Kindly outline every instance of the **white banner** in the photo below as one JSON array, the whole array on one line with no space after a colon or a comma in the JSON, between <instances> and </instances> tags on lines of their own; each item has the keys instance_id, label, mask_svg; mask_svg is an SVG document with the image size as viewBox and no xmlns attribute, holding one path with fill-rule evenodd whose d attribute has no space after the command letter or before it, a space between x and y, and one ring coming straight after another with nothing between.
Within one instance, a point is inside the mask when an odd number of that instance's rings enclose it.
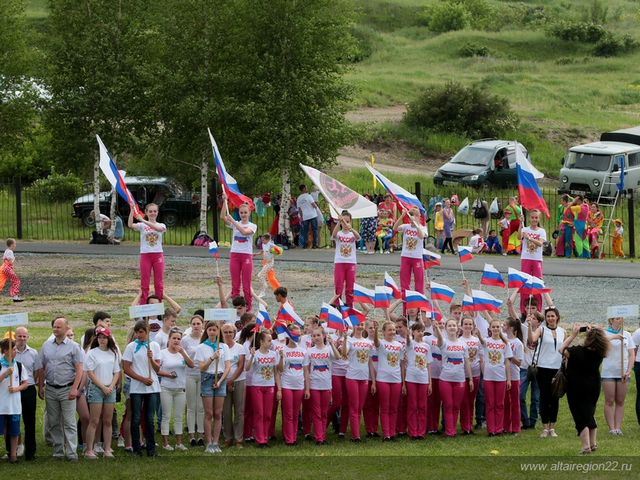
<instances>
[{"instance_id":1,"label":"white banner","mask_svg":"<svg viewBox=\"0 0 640 480\"><path fill-rule=\"evenodd\" d=\"M235 323L237 316L236 310L232 308L228 308L226 309L206 309L204 317L205 321L223 321L226 323Z\"/></svg>"},{"instance_id":2,"label":"white banner","mask_svg":"<svg viewBox=\"0 0 640 480\"><path fill-rule=\"evenodd\" d=\"M129 309L130 318L140 318L144 317L160 315L164 315L165 308L163 303L156 304L149 304L133 306L130 306Z\"/></svg>"},{"instance_id":3,"label":"white banner","mask_svg":"<svg viewBox=\"0 0 640 480\"><path fill-rule=\"evenodd\" d=\"M28 325L28 313L19 313L17 314L12 314L0 315L0 327L11 327L23 325Z\"/></svg>"},{"instance_id":4,"label":"white banner","mask_svg":"<svg viewBox=\"0 0 640 480\"><path fill-rule=\"evenodd\" d=\"M629 317L634 317L638 316L639 312L639 305L626 305L624 306L614 306L608 307L608 313L607 318L616 318L620 317L624 318Z\"/></svg>"}]
</instances>

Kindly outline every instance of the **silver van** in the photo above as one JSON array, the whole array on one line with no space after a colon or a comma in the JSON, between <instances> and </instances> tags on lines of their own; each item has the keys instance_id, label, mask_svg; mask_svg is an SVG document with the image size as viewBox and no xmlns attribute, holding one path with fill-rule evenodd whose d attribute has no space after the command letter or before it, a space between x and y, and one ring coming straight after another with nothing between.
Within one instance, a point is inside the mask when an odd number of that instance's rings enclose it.
<instances>
[{"instance_id":1,"label":"silver van","mask_svg":"<svg viewBox=\"0 0 640 480\"><path fill-rule=\"evenodd\" d=\"M570 148L568 154L561 162L562 167L560 171L558 192L562 194L581 195L591 198L614 198L617 188L616 183L620 183L620 174L624 170L624 189L634 189L640 187L640 127L635 127L602 134L599 142L581 145Z\"/></svg>"}]
</instances>

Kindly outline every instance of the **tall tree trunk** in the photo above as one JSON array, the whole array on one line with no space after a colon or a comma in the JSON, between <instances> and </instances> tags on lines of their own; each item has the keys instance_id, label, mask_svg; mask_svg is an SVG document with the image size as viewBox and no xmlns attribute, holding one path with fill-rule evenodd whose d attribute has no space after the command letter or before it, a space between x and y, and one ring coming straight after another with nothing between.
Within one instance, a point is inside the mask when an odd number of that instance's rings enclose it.
<instances>
[{"instance_id":1,"label":"tall tree trunk","mask_svg":"<svg viewBox=\"0 0 640 480\"><path fill-rule=\"evenodd\" d=\"M99 183L100 175L100 158L98 153L96 159L94 163L94 204L95 224L95 228L98 233L102 233L102 223L100 213L100 187Z\"/></svg>"},{"instance_id":2,"label":"tall tree trunk","mask_svg":"<svg viewBox=\"0 0 640 480\"><path fill-rule=\"evenodd\" d=\"M116 227L117 205L117 200L118 194L113 186L111 192L111 197L110 214L109 216L112 222L109 231L108 237L113 240L114 236Z\"/></svg>"},{"instance_id":3,"label":"tall tree trunk","mask_svg":"<svg viewBox=\"0 0 640 480\"><path fill-rule=\"evenodd\" d=\"M208 161L206 153L203 153L202 158L202 162L200 167L201 177L200 211L200 234L204 235L208 233L207 230L207 216L208 200L207 202L208 194Z\"/></svg>"},{"instance_id":4,"label":"tall tree trunk","mask_svg":"<svg viewBox=\"0 0 640 480\"><path fill-rule=\"evenodd\" d=\"M291 244L293 244L294 237L290 225L290 218L289 214L291 193L290 184L290 178L289 163L287 159L283 165L282 176L282 194L280 206L279 225L279 234L286 234Z\"/></svg>"}]
</instances>

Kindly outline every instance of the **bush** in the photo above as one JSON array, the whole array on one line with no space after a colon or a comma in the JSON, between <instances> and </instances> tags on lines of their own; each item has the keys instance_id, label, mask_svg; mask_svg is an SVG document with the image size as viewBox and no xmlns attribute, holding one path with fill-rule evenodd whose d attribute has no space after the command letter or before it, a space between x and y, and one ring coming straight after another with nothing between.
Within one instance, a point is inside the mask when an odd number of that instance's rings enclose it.
<instances>
[{"instance_id":1,"label":"bush","mask_svg":"<svg viewBox=\"0 0 640 480\"><path fill-rule=\"evenodd\" d=\"M353 62L360 62L370 57L377 48L380 41L380 37L372 28L357 24L351 29L351 34L355 39L355 47L354 52L350 60Z\"/></svg>"},{"instance_id":2,"label":"bush","mask_svg":"<svg viewBox=\"0 0 640 480\"><path fill-rule=\"evenodd\" d=\"M607 36L607 31L600 25L590 22L576 22L562 20L551 25L548 30L549 34L566 41L573 41L589 43L595 43Z\"/></svg>"},{"instance_id":3,"label":"bush","mask_svg":"<svg viewBox=\"0 0 640 480\"><path fill-rule=\"evenodd\" d=\"M75 199L82 188L82 182L80 178L70 173L65 175L56 173L52 167L51 174L44 178L36 180L31 186L25 189L26 193L32 196L32 198L51 202L61 202Z\"/></svg>"},{"instance_id":4,"label":"bush","mask_svg":"<svg viewBox=\"0 0 640 480\"><path fill-rule=\"evenodd\" d=\"M491 53L488 47L483 45L479 45L473 42L467 42L459 51L460 56L465 57L477 57L475 56L483 57L488 57Z\"/></svg>"},{"instance_id":5,"label":"bush","mask_svg":"<svg viewBox=\"0 0 640 480\"><path fill-rule=\"evenodd\" d=\"M469 25L470 15L463 5L454 3L444 2L427 8L419 15L419 19L422 18L428 26L429 30L438 33L445 33L451 31L455 31L464 29Z\"/></svg>"},{"instance_id":6,"label":"bush","mask_svg":"<svg viewBox=\"0 0 640 480\"><path fill-rule=\"evenodd\" d=\"M519 119L509 105L507 99L496 96L491 94L479 85L466 86L455 81L447 83L443 86L430 86L413 102L407 105L407 112L404 120L409 127L423 127L434 131L455 133L473 138L500 136L506 131L516 129L519 123Z\"/></svg>"},{"instance_id":7,"label":"bush","mask_svg":"<svg viewBox=\"0 0 640 480\"><path fill-rule=\"evenodd\" d=\"M639 43L626 33L622 38L618 38L613 35L607 35L599 41L596 44L593 52L594 56L603 57L611 57L630 52L638 48Z\"/></svg>"}]
</instances>

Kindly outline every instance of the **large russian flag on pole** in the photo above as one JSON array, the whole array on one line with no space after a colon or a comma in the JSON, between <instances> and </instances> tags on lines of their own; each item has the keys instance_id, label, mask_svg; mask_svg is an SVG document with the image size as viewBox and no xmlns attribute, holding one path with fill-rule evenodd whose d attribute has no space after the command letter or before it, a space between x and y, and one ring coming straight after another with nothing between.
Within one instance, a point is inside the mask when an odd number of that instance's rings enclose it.
<instances>
[{"instance_id":1,"label":"large russian flag on pole","mask_svg":"<svg viewBox=\"0 0 640 480\"><path fill-rule=\"evenodd\" d=\"M439 300L449 303L453 300L455 294L454 290L446 286L432 281L430 284L431 296L432 300Z\"/></svg>"},{"instance_id":2,"label":"large russian flag on pole","mask_svg":"<svg viewBox=\"0 0 640 480\"><path fill-rule=\"evenodd\" d=\"M210 128L208 130L215 160L216 170L225 194L231 203L238 208L243 204L247 203L252 211L255 209L254 205L251 199L240 192L236 181L232 176L228 174L223 163L216 143L211 133Z\"/></svg>"},{"instance_id":3,"label":"large russian flag on pole","mask_svg":"<svg viewBox=\"0 0 640 480\"><path fill-rule=\"evenodd\" d=\"M353 303L357 302L359 303L375 305L375 290L368 289L359 285L354 283L354 294Z\"/></svg>"},{"instance_id":4,"label":"large russian flag on pole","mask_svg":"<svg viewBox=\"0 0 640 480\"><path fill-rule=\"evenodd\" d=\"M482 285L496 286L498 287L505 288L505 284L498 270L494 268L492 264L485 264L481 280Z\"/></svg>"},{"instance_id":5,"label":"large russian flag on pole","mask_svg":"<svg viewBox=\"0 0 640 480\"><path fill-rule=\"evenodd\" d=\"M516 165L519 200L522 207L529 210L536 209L542 212L546 215L547 219L550 218L548 208L537 183L537 179L543 178L543 174L534 167L521 150L520 146L516 141Z\"/></svg>"},{"instance_id":6,"label":"large russian flag on pole","mask_svg":"<svg viewBox=\"0 0 640 480\"><path fill-rule=\"evenodd\" d=\"M405 293L406 308L424 309L430 311L431 311L431 305L428 299L422 294L416 291L406 290Z\"/></svg>"},{"instance_id":7,"label":"large russian flag on pole","mask_svg":"<svg viewBox=\"0 0 640 480\"><path fill-rule=\"evenodd\" d=\"M407 210L413 207L417 207L420 211L423 218L426 216L426 211L417 197L389 180L384 176L365 162L365 165L373 175L383 186L394 199L398 203Z\"/></svg>"},{"instance_id":8,"label":"large russian flag on pole","mask_svg":"<svg viewBox=\"0 0 640 480\"><path fill-rule=\"evenodd\" d=\"M99 144L100 158L99 164L103 173L112 186L121 197L126 201L129 206L133 205L134 212L135 216L141 216L143 215L135 199L128 188L125 183L123 174L118 170L111 156L98 135L95 135Z\"/></svg>"},{"instance_id":9,"label":"large russian flag on pole","mask_svg":"<svg viewBox=\"0 0 640 480\"><path fill-rule=\"evenodd\" d=\"M385 271L384 286L390 288L392 292L392 294L395 299L399 299L402 298L402 294L400 290L398 289L397 285L391 276L386 272Z\"/></svg>"},{"instance_id":10,"label":"large russian flag on pole","mask_svg":"<svg viewBox=\"0 0 640 480\"><path fill-rule=\"evenodd\" d=\"M474 309L476 311L486 311L488 310L500 313L499 307L503 303L494 297L486 292L478 290L472 290L472 294Z\"/></svg>"},{"instance_id":11,"label":"large russian flag on pole","mask_svg":"<svg viewBox=\"0 0 640 480\"><path fill-rule=\"evenodd\" d=\"M426 249L423 249L423 256L424 268L427 269L433 266L439 266L441 265L440 261L441 255L430 251Z\"/></svg>"}]
</instances>

